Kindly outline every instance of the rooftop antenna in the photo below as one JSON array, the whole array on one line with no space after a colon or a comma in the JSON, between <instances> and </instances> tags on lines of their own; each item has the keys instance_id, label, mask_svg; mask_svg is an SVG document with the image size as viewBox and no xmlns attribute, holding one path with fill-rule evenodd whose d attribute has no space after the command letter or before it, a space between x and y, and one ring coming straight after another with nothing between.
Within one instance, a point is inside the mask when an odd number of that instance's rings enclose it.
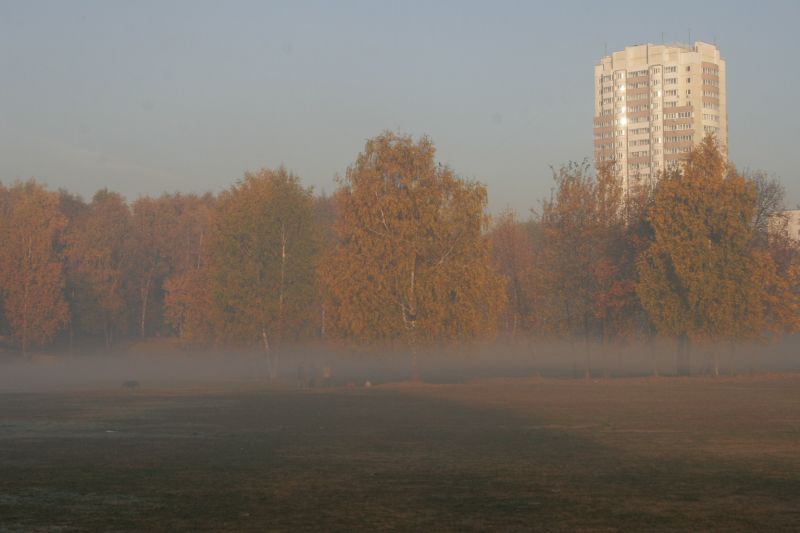
<instances>
[{"instance_id":1,"label":"rooftop antenna","mask_svg":"<svg viewBox=\"0 0 800 533\"><path fill-rule=\"evenodd\" d=\"M607 42L604 42L604 57L608 55L607 50Z\"/></svg>"},{"instance_id":2,"label":"rooftop antenna","mask_svg":"<svg viewBox=\"0 0 800 533\"><path fill-rule=\"evenodd\" d=\"M661 43L663 46L664 42L664 33L662 30L661 35Z\"/></svg>"},{"instance_id":3,"label":"rooftop antenna","mask_svg":"<svg viewBox=\"0 0 800 533\"><path fill-rule=\"evenodd\" d=\"M692 45L691 31L690 27L688 30L688 44Z\"/></svg>"}]
</instances>

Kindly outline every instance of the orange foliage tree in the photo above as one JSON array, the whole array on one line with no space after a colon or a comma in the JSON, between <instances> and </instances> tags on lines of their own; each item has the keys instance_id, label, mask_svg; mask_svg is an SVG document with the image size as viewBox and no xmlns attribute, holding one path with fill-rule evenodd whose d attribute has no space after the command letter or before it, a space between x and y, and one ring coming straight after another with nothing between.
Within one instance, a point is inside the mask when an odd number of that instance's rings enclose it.
<instances>
[{"instance_id":1,"label":"orange foliage tree","mask_svg":"<svg viewBox=\"0 0 800 533\"><path fill-rule=\"evenodd\" d=\"M540 273L538 277L543 305L538 320L543 331L573 337L608 339L628 334L633 326L629 318L635 315L636 299L634 290L635 274L631 240L636 228L634 217L630 216L617 179L608 167L601 167L594 176L587 163L573 163L559 169L555 174L556 189L552 198L544 202L540 221L543 235L537 268Z\"/></svg>"},{"instance_id":2,"label":"orange foliage tree","mask_svg":"<svg viewBox=\"0 0 800 533\"><path fill-rule=\"evenodd\" d=\"M319 231L320 257L325 257L333 250L337 241L334 229L337 217L337 211L336 198L323 193L315 198L314 207L315 224ZM319 276L315 275L316 284L313 326L318 339L325 339L327 335L326 325L327 321L324 292Z\"/></svg>"},{"instance_id":3,"label":"orange foliage tree","mask_svg":"<svg viewBox=\"0 0 800 533\"><path fill-rule=\"evenodd\" d=\"M211 223L216 199L210 193L202 196L190 195L171 195L170 200L176 212L176 223L171 234L171 257L169 273L163 283L164 297L164 320L169 332L185 340L195 340L207 337L212 327L210 319L213 303L208 289L207 254Z\"/></svg>"},{"instance_id":4,"label":"orange foliage tree","mask_svg":"<svg viewBox=\"0 0 800 533\"><path fill-rule=\"evenodd\" d=\"M492 266L489 242L483 232L487 224L485 187L456 177L450 169L434 162L435 150L431 141L424 137L416 142L410 137L386 132L368 141L364 150L340 181L341 186L336 194L338 217L335 227L337 243L322 263L320 274L325 292L329 331L340 338L373 341L398 341L415 346L417 342L439 339L465 339L493 333L499 316L505 305L504 282Z\"/></svg>"},{"instance_id":5,"label":"orange foliage tree","mask_svg":"<svg viewBox=\"0 0 800 533\"><path fill-rule=\"evenodd\" d=\"M194 290L206 291L207 295L193 298L195 304L210 305L210 310L190 310L188 320L207 324L206 337L211 340L262 344L268 356L272 358L272 348L283 341L298 338L307 331L314 297L316 260L318 240L313 214L313 197L310 189L303 188L296 176L281 168L275 171L267 170L246 174L243 180L219 196L210 227L210 234L203 267L196 274Z\"/></svg>"},{"instance_id":6,"label":"orange foliage tree","mask_svg":"<svg viewBox=\"0 0 800 533\"><path fill-rule=\"evenodd\" d=\"M162 282L169 275L171 246L169 236L176 223L174 209L162 198L140 197L132 205L133 220L132 263L135 267L131 274L131 298L136 303L133 317L135 328L140 338L144 338L155 329L159 321L158 313L160 310Z\"/></svg>"},{"instance_id":7,"label":"orange foliage tree","mask_svg":"<svg viewBox=\"0 0 800 533\"><path fill-rule=\"evenodd\" d=\"M65 237L65 253L67 269L67 298L70 305L72 334L102 335L108 346L113 340L127 333L128 311L126 276L130 267L131 243L131 215L128 206L120 195L104 189L97 192L89 204L77 207L71 214ZM62 194L62 209L66 199Z\"/></svg>"},{"instance_id":8,"label":"orange foliage tree","mask_svg":"<svg viewBox=\"0 0 800 533\"><path fill-rule=\"evenodd\" d=\"M595 229L595 200L594 181L587 163L572 163L559 169L553 174L556 185L553 197L543 203L541 216L542 240L539 268L540 295L543 305L537 320L541 329L546 332L572 337L589 337L593 312L594 274L597 257L592 237Z\"/></svg>"},{"instance_id":9,"label":"orange foliage tree","mask_svg":"<svg viewBox=\"0 0 800 533\"><path fill-rule=\"evenodd\" d=\"M551 198L543 203L540 224L542 236L535 263L538 309L535 319L536 328L542 333L566 337L572 340L581 339L586 342L586 375L591 373L591 343L598 340L605 349L607 341L616 341L639 333L642 328L640 307L635 293L636 277L636 237L639 231L635 197L624 197L618 180L610 166L602 166L594 174L587 162L567 164L554 172L555 189Z\"/></svg>"},{"instance_id":10,"label":"orange foliage tree","mask_svg":"<svg viewBox=\"0 0 800 533\"><path fill-rule=\"evenodd\" d=\"M67 221L59 209L58 194L50 192L34 181L18 182L8 189L0 189L0 299L3 309L3 314L12 335L24 353L31 347L47 344L68 322L69 312L63 294L65 283L62 260L58 252L61 238Z\"/></svg>"},{"instance_id":11,"label":"orange foliage tree","mask_svg":"<svg viewBox=\"0 0 800 533\"><path fill-rule=\"evenodd\" d=\"M156 334L168 334L172 332L170 318L165 316L166 285L180 284L179 276L197 268L203 241L206 237L213 197L209 195L202 196L178 194L164 194L158 197L140 197L133 205L133 238L132 255L134 268L131 273L132 299L136 304L135 325L140 337Z\"/></svg>"},{"instance_id":12,"label":"orange foliage tree","mask_svg":"<svg viewBox=\"0 0 800 533\"><path fill-rule=\"evenodd\" d=\"M492 255L495 268L505 279L508 305L501 318L504 328L513 336L520 330L530 329L535 307L535 277L534 264L536 259L530 225L520 222L513 211L506 211L500 215L489 234L492 246Z\"/></svg>"},{"instance_id":13,"label":"orange foliage tree","mask_svg":"<svg viewBox=\"0 0 800 533\"><path fill-rule=\"evenodd\" d=\"M679 339L677 362L678 373L688 373L688 347L691 340L746 339L759 337L778 324L770 319L769 308L776 317L792 303L786 300L792 295L785 291L785 280L779 279L773 258L753 247L756 198L755 188L725 162L713 138L709 136L689 154L682 167L665 174L656 187L654 200L647 214L653 233L653 241L639 259L640 280L637 290L642 303L661 333Z\"/></svg>"}]
</instances>

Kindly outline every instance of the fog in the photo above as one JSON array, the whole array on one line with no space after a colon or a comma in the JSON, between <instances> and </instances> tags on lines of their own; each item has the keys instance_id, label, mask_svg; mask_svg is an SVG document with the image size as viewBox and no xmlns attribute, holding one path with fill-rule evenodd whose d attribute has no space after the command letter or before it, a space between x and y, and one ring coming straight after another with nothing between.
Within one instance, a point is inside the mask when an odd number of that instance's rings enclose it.
<instances>
[{"instance_id":1,"label":"fog","mask_svg":"<svg viewBox=\"0 0 800 533\"><path fill-rule=\"evenodd\" d=\"M134 345L105 351L92 350L81 353L42 353L23 355L17 352L0 351L0 392L32 392L57 389L120 388L126 383L129 389L180 388L215 385L260 384L284 387L361 387L408 381L416 376L423 382L436 384L461 383L472 380L505 377L527 377L563 379L611 379L625 377L676 376L676 344L670 340L607 346L579 341L548 341L524 339L488 343L417 348L415 357L410 350L384 347L361 348L321 345L292 345L272 353L275 376L270 378L270 362L263 352L230 349L213 351L205 350L177 349L173 346ZM773 343L726 345L693 344L690 355L690 375L695 376L731 375L800 371L800 336L795 335Z\"/></svg>"}]
</instances>

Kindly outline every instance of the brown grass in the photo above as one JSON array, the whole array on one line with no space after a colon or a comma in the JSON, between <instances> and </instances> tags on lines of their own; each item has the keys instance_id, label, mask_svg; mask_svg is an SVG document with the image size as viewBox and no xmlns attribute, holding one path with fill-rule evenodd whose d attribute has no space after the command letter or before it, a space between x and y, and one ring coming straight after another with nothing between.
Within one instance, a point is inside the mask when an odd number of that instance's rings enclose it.
<instances>
[{"instance_id":1,"label":"brown grass","mask_svg":"<svg viewBox=\"0 0 800 533\"><path fill-rule=\"evenodd\" d=\"M399 384L364 388L297 391L256 385L134 391L112 390L0 395L0 530L286 530L542 530L565 531L670 530L797 530L800 526L800 377L793 375L715 379L687 378L589 380L523 379L486 380L457 385Z\"/></svg>"}]
</instances>

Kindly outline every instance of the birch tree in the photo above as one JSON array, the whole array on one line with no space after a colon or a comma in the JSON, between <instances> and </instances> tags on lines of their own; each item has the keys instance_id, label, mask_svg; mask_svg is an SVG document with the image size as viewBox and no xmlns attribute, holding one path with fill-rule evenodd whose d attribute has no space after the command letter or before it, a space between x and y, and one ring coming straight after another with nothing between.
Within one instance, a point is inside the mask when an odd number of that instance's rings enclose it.
<instances>
[{"instance_id":1,"label":"birch tree","mask_svg":"<svg viewBox=\"0 0 800 533\"><path fill-rule=\"evenodd\" d=\"M314 295L317 241L313 211L312 190L302 187L296 176L281 168L275 171L267 170L246 174L244 179L220 196L211 227L211 239L208 257L208 278L214 297L219 336L223 340L261 343L266 353L270 354L273 347L285 340L299 337L307 326Z\"/></svg>"},{"instance_id":2,"label":"birch tree","mask_svg":"<svg viewBox=\"0 0 800 533\"><path fill-rule=\"evenodd\" d=\"M211 318L213 311L213 301L208 290L208 246L211 221L215 204L215 197L209 194L201 196L191 195L172 195L171 200L177 214L177 223L170 239L172 250L169 276L163 281L164 297L164 320L171 334L176 334L185 341L194 342L213 339L214 324Z\"/></svg>"},{"instance_id":3,"label":"birch tree","mask_svg":"<svg viewBox=\"0 0 800 533\"><path fill-rule=\"evenodd\" d=\"M159 320L153 320L160 308L162 294L161 287L170 270L171 243L169 237L172 229L177 223L174 212L163 198L140 197L132 204L133 228L132 263L134 267L131 273L132 298L136 303L134 318L135 328L141 338L145 338L154 328L150 325Z\"/></svg>"},{"instance_id":4,"label":"birch tree","mask_svg":"<svg viewBox=\"0 0 800 533\"><path fill-rule=\"evenodd\" d=\"M9 189L0 191L0 299L3 309L3 314L12 335L24 353L31 348L48 343L69 321L69 311L63 295L65 283L62 260L58 252L63 232L67 221L60 211L58 194L50 192L34 181L16 183Z\"/></svg>"},{"instance_id":5,"label":"birch tree","mask_svg":"<svg viewBox=\"0 0 800 533\"><path fill-rule=\"evenodd\" d=\"M489 242L484 233L488 220L486 213L487 192L483 185L457 178L451 169L435 162L435 148L426 136L416 142L410 137L386 132L370 140L340 183L336 196L338 217L335 227L337 244L324 260L320 274L326 294L329 331L338 337L367 341L397 341L413 347L420 342L442 339L467 339L494 333L499 314L505 306L504 282L492 265Z\"/></svg>"}]
</instances>

